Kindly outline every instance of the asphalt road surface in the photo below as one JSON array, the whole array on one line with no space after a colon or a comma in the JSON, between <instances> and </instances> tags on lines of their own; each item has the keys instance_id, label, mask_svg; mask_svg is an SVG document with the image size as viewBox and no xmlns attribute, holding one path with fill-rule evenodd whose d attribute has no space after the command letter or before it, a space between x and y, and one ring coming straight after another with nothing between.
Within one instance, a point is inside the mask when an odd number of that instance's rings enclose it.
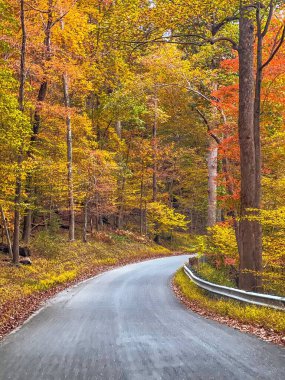
<instances>
[{"instance_id":1,"label":"asphalt road surface","mask_svg":"<svg viewBox=\"0 0 285 380\"><path fill-rule=\"evenodd\" d=\"M58 295L42 310L15 333L8 336L0 346L0 380L7 380L74 380L100 379L109 380L132 380L165 379L172 380L191 379L196 380L221 379L234 380L285 379L285 350L277 346L263 342L253 336L239 332L224 325L205 319L186 309L175 297L170 287L171 276L186 260L187 256L180 256L153 260L126 266L103 274Z\"/></svg>"}]
</instances>

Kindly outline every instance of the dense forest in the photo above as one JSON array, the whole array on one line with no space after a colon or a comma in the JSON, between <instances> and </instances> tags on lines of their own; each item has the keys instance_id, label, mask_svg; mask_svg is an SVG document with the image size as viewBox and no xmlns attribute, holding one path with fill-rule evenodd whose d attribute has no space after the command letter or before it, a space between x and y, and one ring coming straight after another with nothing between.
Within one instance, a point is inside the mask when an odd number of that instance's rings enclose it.
<instances>
[{"instance_id":1,"label":"dense forest","mask_svg":"<svg viewBox=\"0 0 285 380\"><path fill-rule=\"evenodd\" d=\"M280 291L284 277L285 249L285 106L285 11L283 0L250 1L178 0L76 0L0 0L0 179L0 195L2 243L9 251L13 263L19 265L19 253L42 230L68 231L68 241L82 239L85 243L98 231L128 231L145 236L161 244L184 234L191 234L197 250L216 266L228 266L237 273L239 287L248 290L259 290L267 284L267 291Z\"/></svg>"}]
</instances>

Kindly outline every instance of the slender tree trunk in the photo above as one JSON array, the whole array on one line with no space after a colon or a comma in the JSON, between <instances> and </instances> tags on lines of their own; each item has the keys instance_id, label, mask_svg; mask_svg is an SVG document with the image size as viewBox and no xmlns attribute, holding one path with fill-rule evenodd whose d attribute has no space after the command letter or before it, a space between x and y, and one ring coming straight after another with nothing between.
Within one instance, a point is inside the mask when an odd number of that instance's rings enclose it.
<instances>
[{"instance_id":1,"label":"slender tree trunk","mask_svg":"<svg viewBox=\"0 0 285 380\"><path fill-rule=\"evenodd\" d=\"M115 125L117 135L120 140L122 137L122 124L120 120L119 119L116 123L116 127Z\"/></svg>"},{"instance_id":2,"label":"slender tree trunk","mask_svg":"<svg viewBox=\"0 0 285 380\"><path fill-rule=\"evenodd\" d=\"M21 172L23 159L22 152L19 152L18 155L18 161L17 159L18 172L16 176L16 182L14 203L15 207L14 216L14 223L13 246L13 263L17 265L19 264L19 250L20 228L20 208L22 188L22 174ZM22 34L21 51L20 74L20 81L18 103L19 101L19 108L21 112L24 112L24 95L26 75L26 39L27 41L25 22L25 0L20 0L20 8L21 30Z\"/></svg>"},{"instance_id":3,"label":"slender tree trunk","mask_svg":"<svg viewBox=\"0 0 285 380\"><path fill-rule=\"evenodd\" d=\"M251 13L248 7L245 7L242 1L241 2L239 29L239 132L240 157L241 179L240 220L238 233L239 241L240 272L239 285L241 289L248 290L257 290L261 282L255 272L261 270L260 264L261 260L258 256L257 247L259 243L256 234L255 223L248 219L251 213L247 210L254 208L256 204L255 194L256 188L256 171L255 152L254 129L254 25Z\"/></svg>"},{"instance_id":4,"label":"slender tree trunk","mask_svg":"<svg viewBox=\"0 0 285 380\"><path fill-rule=\"evenodd\" d=\"M70 106L69 88L68 83L68 77L66 72L62 75L64 94L64 98L65 106L67 111L66 122L66 130L67 152L67 168L68 190L69 212L69 241L75 241L75 216L74 205L73 182L73 167L72 144L72 133L71 118L69 110Z\"/></svg>"},{"instance_id":5,"label":"slender tree trunk","mask_svg":"<svg viewBox=\"0 0 285 380\"><path fill-rule=\"evenodd\" d=\"M73 157L72 134L72 128L70 112L70 105L69 84L68 75L65 71L62 76L63 88L64 98L64 102L67 113L66 119L66 132L67 154L67 172L68 192L69 214L69 241L75 241L75 216L74 203L73 180ZM61 30L64 30L64 23L62 18L60 21Z\"/></svg>"},{"instance_id":6,"label":"slender tree trunk","mask_svg":"<svg viewBox=\"0 0 285 380\"><path fill-rule=\"evenodd\" d=\"M92 238L93 236L93 218L91 215L90 220L90 234Z\"/></svg>"},{"instance_id":7,"label":"slender tree trunk","mask_svg":"<svg viewBox=\"0 0 285 380\"><path fill-rule=\"evenodd\" d=\"M218 147L217 142L211 138L210 143L207 161L208 173L208 213L207 226L211 227L216 224L217 214L217 176L218 172L217 169Z\"/></svg>"},{"instance_id":8,"label":"slender tree trunk","mask_svg":"<svg viewBox=\"0 0 285 380\"><path fill-rule=\"evenodd\" d=\"M39 89L34 115L33 126L33 133L31 137L31 146L28 153L28 156L32 157L33 146L37 139L40 127L41 119L41 106L46 97L48 84L47 78L45 77L42 82ZM53 21L52 12L53 0L49 0L48 4L47 21L45 31L44 45L45 49L45 60L48 61L51 59L51 30ZM25 243L28 244L30 239L32 218L32 210L28 207L26 208L23 223L23 231L22 238ZM26 193L29 199L31 195L32 189L32 177L31 173L28 173L26 183Z\"/></svg>"},{"instance_id":9,"label":"slender tree trunk","mask_svg":"<svg viewBox=\"0 0 285 380\"><path fill-rule=\"evenodd\" d=\"M141 175L140 192L140 234L143 235L144 219L143 201L144 185L144 164L142 161L141 171Z\"/></svg>"},{"instance_id":10,"label":"slender tree trunk","mask_svg":"<svg viewBox=\"0 0 285 380\"><path fill-rule=\"evenodd\" d=\"M87 236L88 220L88 201L86 200L84 204L84 219L83 236L83 242L87 243Z\"/></svg>"},{"instance_id":11,"label":"slender tree trunk","mask_svg":"<svg viewBox=\"0 0 285 380\"><path fill-rule=\"evenodd\" d=\"M158 114L157 116L158 106L157 92L155 89L154 106L154 118L152 134L153 155L153 173L152 190L153 192L152 201L155 202L157 201L157 132Z\"/></svg>"},{"instance_id":12,"label":"slender tree trunk","mask_svg":"<svg viewBox=\"0 0 285 380\"><path fill-rule=\"evenodd\" d=\"M118 202L119 206L118 207L117 223L117 228L120 229L122 228L123 222L124 202L124 193L126 185L126 174L124 169L122 175L123 176L122 181L121 189L119 191ZM130 150L130 144L129 142L127 149L126 161L125 165L125 169L128 169L129 158Z\"/></svg>"},{"instance_id":13,"label":"slender tree trunk","mask_svg":"<svg viewBox=\"0 0 285 380\"><path fill-rule=\"evenodd\" d=\"M8 246L9 254L12 259L13 257L13 253L9 230L7 224L7 220L6 220L4 211L2 206L0 206L0 208L2 219L3 224L5 232L7 242ZM3 241L3 236L2 239Z\"/></svg>"}]
</instances>

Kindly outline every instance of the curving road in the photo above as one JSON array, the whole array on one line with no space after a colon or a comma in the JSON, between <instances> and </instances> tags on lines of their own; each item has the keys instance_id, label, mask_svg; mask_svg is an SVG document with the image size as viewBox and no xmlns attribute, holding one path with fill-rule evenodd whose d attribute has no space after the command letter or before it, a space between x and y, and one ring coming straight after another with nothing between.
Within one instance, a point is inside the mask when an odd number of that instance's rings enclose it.
<instances>
[{"instance_id":1,"label":"curving road","mask_svg":"<svg viewBox=\"0 0 285 380\"><path fill-rule=\"evenodd\" d=\"M133 380L164 379L174 380L191 379L195 380L224 379L228 380L241 379L272 379L276 380L285 378L285 349L261 341L256 338L203 318L188 310L175 298L169 286L172 274L186 261L187 256L179 256L154 260L126 266L103 274L60 294L19 330L6 338L0 347L0 380L29 380L89 380L93 379L116 380Z\"/></svg>"}]
</instances>

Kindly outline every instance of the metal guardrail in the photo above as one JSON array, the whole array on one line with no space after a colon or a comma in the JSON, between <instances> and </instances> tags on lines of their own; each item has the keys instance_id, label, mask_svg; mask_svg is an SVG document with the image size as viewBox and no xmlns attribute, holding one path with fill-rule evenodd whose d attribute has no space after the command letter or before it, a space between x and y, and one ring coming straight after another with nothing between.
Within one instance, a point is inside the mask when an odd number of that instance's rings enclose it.
<instances>
[{"instance_id":1,"label":"metal guardrail","mask_svg":"<svg viewBox=\"0 0 285 380\"><path fill-rule=\"evenodd\" d=\"M265 294L250 292L228 287L215 284L202 279L192 272L190 268L185 264L184 269L185 274L198 286L212 293L218 294L220 296L229 298L248 303L256 305L268 307L285 311L285 297L282 297Z\"/></svg>"}]
</instances>

